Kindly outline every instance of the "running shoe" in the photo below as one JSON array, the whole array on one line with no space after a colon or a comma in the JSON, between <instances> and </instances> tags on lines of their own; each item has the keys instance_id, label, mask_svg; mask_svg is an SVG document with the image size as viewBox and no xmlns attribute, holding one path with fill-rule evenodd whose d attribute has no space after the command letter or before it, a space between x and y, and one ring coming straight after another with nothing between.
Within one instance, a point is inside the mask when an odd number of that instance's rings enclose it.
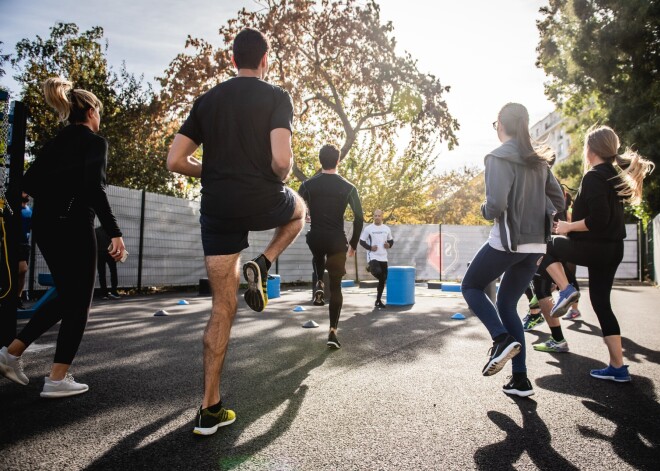
<instances>
[{"instance_id":1,"label":"running shoe","mask_svg":"<svg viewBox=\"0 0 660 471\"><path fill-rule=\"evenodd\" d=\"M590 370L590 375L595 378L614 381L617 382L630 382L631 380L628 369L628 365L624 365L619 368L612 367L610 364L608 367L603 369Z\"/></svg>"},{"instance_id":2,"label":"running shoe","mask_svg":"<svg viewBox=\"0 0 660 471\"><path fill-rule=\"evenodd\" d=\"M529 311L523 319L523 325L524 331L532 330L536 327L544 323L545 321L542 314L531 314Z\"/></svg>"},{"instance_id":3,"label":"running shoe","mask_svg":"<svg viewBox=\"0 0 660 471\"><path fill-rule=\"evenodd\" d=\"M17 357L8 353L7 346L0 348L0 374L12 381L22 385L27 385L29 381L28 377L24 374L23 369L22 360L20 356Z\"/></svg>"},{"instance_id":4,"label":"running shoe","mask_svg":"<svg viewBox=\"0 0 660 471\"><path fill-rule=\"evenodd\" d=\"M220 402L218 412L211 412L210 408L200 408L197 412L193 433L199 435L207 436L215 433L219 427L229 425L236 421L236 415L234 411L222 407L222 402Z\"/></svg>"},{"instance_id":5,"label":"running shoe","mask_svg":"<svg viewBox=\"0 0 660 471\"><path fill-rule=\"evenodd\" d=\"M513 375L508 378L509 382L503 386L503 393L510 395L516 395L522 397L527 397L533 395L534 393L531 383L528 378L525 378L517 381L513 379Z\"/></svg>"},{"instance_id":6,"label":"running shoe","mask_svg":"<svg viewBox=\"0 0 660 471\"><path fill-rule=\"evenodd\" d=\"M268 271L265 262L265 257L262 255L244 264L243 269L244 275L248 285L244 298L249 307L256 312L262 312L265 308L268 302L267 289L267 279Z\"/></svg>"},{"instance_id":7,"label":"running shoe","mask_svg":"<svg viewBox=\"0 0 660 471\"><path fill-rule=\"evenodd\" d=\"M66 373L65 377L61 380L57 381L52 380L48 377L45 377L45 381L43 389L40 395L43 398L59 398L73 396L87 392L89 389L88 385L76 382L70 373Z\"/></svg>"},{"instance_id":8,"label":"running shoe","mask_svg":"<svg viewBox=\"0 0 660 471\"><path fill-rule=\"evenodd\" d=\"M490 376L496 374L503 368L507 361L511 359L521 351L521 344L510 335L507 334L504 340L497 342L493 342L493 345L489 351L490 359L481 371L484 376Z\"/></svg>"},{"instance_id":9,"label":"running shoe","mask_svg":"<svg viewBox=\"0 0 660 471\"><path fill-rule=\"evenodd\" d=\"M339 342L335 332L330 332L328 338L326 345L329 347L337 349L341 348L341 346L340 342Z\"/></svg>"},{"instance_id":10,"label":"running shoe","mask_svg":"<svg viewBox=\"0 0 660 471\"><path fill-rule=\"evenodd\" d=\"M552 337L545 342L533 346L534 350L543 352L554 353L562 353L569 352L569 347L567 342L565 339L561 341L555 341Z\"/></svg>"},{"instance_id":11,"label":"running shoe","mask_svg":"<svg viewBox=\"0 0 660 471\"><path fill-rule=\"evenodd\" d=\"M558 300L551 312L551 316L555 318L561 317L567 312L571 305L578 301L580 297L580 292L575 289L570 283L565 289L560 291Z\"/></svg>"},{"instance_id":12,"label":"running shoe","mask_svg":"<svg viewBox=\"0 0 660 471\"><path fill-rule=\"evenodd\" d=\"M313 305L318 306L322 306L325 304L324 297L324 284L323 282L319 280L316 284L316 288L314 294Z\"/></svg>"},{"instance_id":13,"label":"running shoe","mask_svg":"<svg viewBox=\"0 0 660 471\"><path fill-rule=\"evenodd\" d=\"M571 308L566 315L562 317L562 319L567 320L576 320L581 318L581 313L578 309L572 308Z\"/></svg>"},{"instance_id":14,"label":"running shoe","mask_svg":"<svg viewBox=\"0 0 660 471\"><path fill-rule=\"evenodd\" d=\"M122 297L116 292L112 292L108 295L110 299L119 299Z\"/></svg>"},{"instance_id":15,"label":"running shoe","mask_svg":"<svg viewBox=\"0 0 660 471\"><path fill-rule=\"evenodd\" d=\"M384 309L386 308L386 306L381 300L377 300L375 304L376 309L377 308Z\"/></svg>"}]
</instances>

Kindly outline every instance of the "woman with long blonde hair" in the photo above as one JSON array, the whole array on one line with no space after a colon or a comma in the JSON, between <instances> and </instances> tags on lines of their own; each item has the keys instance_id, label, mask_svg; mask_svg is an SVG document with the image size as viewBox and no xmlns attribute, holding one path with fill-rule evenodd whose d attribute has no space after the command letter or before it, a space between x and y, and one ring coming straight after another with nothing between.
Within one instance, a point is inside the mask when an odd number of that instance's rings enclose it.
<instances>
[{"instance_id":1,"label":"woman with long blonde hair","mask_svg":"<svg viewBox=\"0 0 660 471\"><path fill-rule=\"evenodd\" d=\"M628 148L622 155L618 153L620 145L619 138L609 126L598 126L590 129L586 135L584 147L585 172L573 206L572 222L560 221L555 224L554 232L560 236L553 237L542 265L561 290L558 300L550 314L554 317L560 317L567 311L570 304L579 298L579 294L567 280L561 261L588 267L590 301L600 323L603 337L609 352L609 363L606 368L591 370L592 377L626 383L631 380L627 366L623 362L620 328L611 306L610 297L616 271L623 257L623 241L626 236L624 220L624 203L639 204L642 198L643 180L654 168L654 164Z\"/></svg>"},{"instance_id":2,"label":"woman with long blonde hair","mask_svg":"<svg viewBox=\"0 0 660 471\"><path fill-rule=\"evenodd\" d=\"M69 371L83 336L93 295L97 254L94 221L96 215L112 241L108 251L115 260L121 260L125 250L122 235L110 207L106 192L107 141L96 134L100 127L102 104L95 95L88 91L73 88L71 82L58 78L48 78L43 86L46 103L58 113L60 120L69 123L47 144L26 173L23 184L23 190L34 198L33 236L51 272L58 296L38 311L12 342L0 350L0 373L17 383L27 385L29 380L23 371L21 356L28 346L61 320L54 359L49 376L46 376L41 396L48 398L66 397L86 392L89 386L75 381Z\"/></svg>"}]
</instances>

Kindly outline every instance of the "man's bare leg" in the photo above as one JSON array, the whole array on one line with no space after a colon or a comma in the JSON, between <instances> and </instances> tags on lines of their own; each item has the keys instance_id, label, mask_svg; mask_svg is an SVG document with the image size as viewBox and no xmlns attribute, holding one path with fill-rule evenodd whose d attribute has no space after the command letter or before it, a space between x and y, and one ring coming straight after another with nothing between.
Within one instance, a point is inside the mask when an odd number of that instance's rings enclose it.
<instances>
[{"instance_id":1,"label":"man's bare leg","mask_svg":"<svg viewBox=\"0 0 660 471\"><path fill-rule=\"evenodd\" d=\"M303 199L298 194L294 194L296 199L296 205L291 220L286 224L277 228L272 239L263 253L266 258L272 263L290 244L294 242L304 227L304 219L306 211L306 207Z\"/></svg>"},{"instance_id":2,"label":"man's bare leg","mask_svg":"<svg viewBox=\"0 0 660 471\"><path fill-rule=\"evenodd\" d=\"M564 268L561 262L555 262L547 266L546 271L548 273L560 290L565 290L569 283Z\"/></svg>"},{"instance_id":3,"label":"man's bare leg","mask_svg":"<svg viewBox=\"0 0 660 471\"><path fill-rule=\"evenodd\" d=\"M240 253L230 255L206 256L205 260L209 282L212 293L212 311L204 333L203 341L204 375L204 395L202 409L220 403L221 396L220 392L221 374L230 336L230 332L237 309L237 294L239 283L239 269Z\"/></svg>"}]
</instances>

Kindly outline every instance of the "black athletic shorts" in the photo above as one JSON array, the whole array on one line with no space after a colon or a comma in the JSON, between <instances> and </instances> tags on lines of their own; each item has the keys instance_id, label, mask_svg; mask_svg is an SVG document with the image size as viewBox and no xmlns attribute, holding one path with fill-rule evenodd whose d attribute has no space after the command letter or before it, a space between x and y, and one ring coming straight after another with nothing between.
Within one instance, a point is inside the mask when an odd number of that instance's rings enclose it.
<instances>
[{"instance_id":1,"label":"black athletic shorts","mask_svg":"<svg viewBox=\"0 0 660 471\"><path fill-rule=\"evenodd\" d=\"M200 218L202 245L205 256L237 254L249 246L248 237L250 231L263 231L283 226L291 220L296 206L296 193L287 186L280 202L269 212L259 215L240 218L224 218L202 214Z\"/></svg>"}]
</instances>

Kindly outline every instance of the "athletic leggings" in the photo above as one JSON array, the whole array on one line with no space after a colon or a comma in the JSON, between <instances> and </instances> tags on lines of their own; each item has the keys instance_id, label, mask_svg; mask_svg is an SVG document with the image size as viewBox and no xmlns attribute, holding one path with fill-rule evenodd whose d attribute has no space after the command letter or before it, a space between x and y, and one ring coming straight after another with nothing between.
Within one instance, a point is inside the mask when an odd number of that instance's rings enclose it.
<instances>
[{"instance_id":1,"label":"athletic leggings","mask_svg":"<svg viewBox=\"0 0 660 471\"><path fill-rule=\"evenodd\" d=\"M111 292L116 294L118 283L117 263L106 250L105 252L97 253L97 267L101 296L108 296L108 291L106 273L106 264L109 270L111 282Z\"/></svg>"},{"instance_id":2,"label":"athletic leggings","mask_svg":"<svg viewBox=\"0 0 660 471\"><path fill-rule=\"evenodd\" d=\"M516 339L522 346L520 353L512 359L512 372L517 373L526 373L526 359L524 330L517 312L517 304L527 287L538 267L542 254L512 253L496 250L486 242L474 257L466 273L462 283L462 293L469 307L482 322L493 339L499 335L508 333ZM485 292L486 287L503 274L497 296L497 309Z\"/></svg>"},{"instance_id":3,"label":"athletic leggings","mask_svg":"<svg viewBox=\"0 0 660 471\"><path fill-rule=\"evenodd\" d=\"M306 237L308 245L313 255L313 263L315 278L317 280L323 280L323 275L326 269L328 270L330 295L329 309L330 327L337 329L343 302L343 297L341 289L341 280L345 273L346 255L348 244L344 234L326 234L318 235L315 233L309 232Z\"/></svg>"},{"instance_id":4,"label":"athletic leggings","mask_svg":"<svg viewBox=\"0 0 660 471\"><path fill-rule=\"evenodd\" d=\"M376 278L378 279L377 294L377 301L380 301L384 290L385 285L388 275L388 262L378 261L381 268L380 275Z\"/></svg>"},{"instance_id":5,"label":"athletic leggings","mask_svg":"<svg viewBox=\"0 0 660 471\"><path fill-rule=\"evenodd\" d=\"M556 236L548 243L547 254L542 264L543 269L555 262L562 261L588 267L589 294L592 305L600 324L603 336L620 335L620 327L611 307L610 297L616 271L623 258L623 251L624 245L622 240L614 241L573 240L563 236Z\"/></svg>"},{"instance_id":6,"label":"athletic leggings","mask_svg":"<svg viewBox=\"0 0 660 471\"><path fill-rule=\"evenodd\" d=\"M58 296L41 307L19 334L17 338L28 346L59 321L61 322L57 340L54 363L71 364L78 350L86 325L94 288L97 249L93 223L85 220L66 220L34 221L33 236L47 264L54 281Z\"/></svg>"}]
</instances>

